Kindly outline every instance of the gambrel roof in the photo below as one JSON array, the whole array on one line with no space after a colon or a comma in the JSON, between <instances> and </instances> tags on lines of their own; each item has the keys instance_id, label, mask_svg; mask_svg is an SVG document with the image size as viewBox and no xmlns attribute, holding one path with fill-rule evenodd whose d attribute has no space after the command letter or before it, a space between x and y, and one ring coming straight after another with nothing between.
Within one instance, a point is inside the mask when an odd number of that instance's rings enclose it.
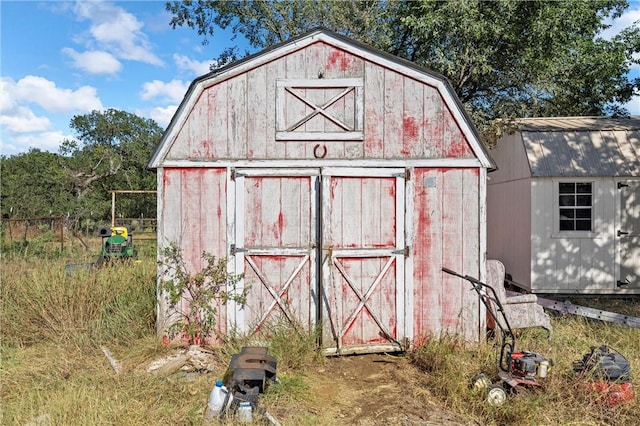
<instances>
[{"instance_id":1,"label":"gambrel roof","mask_svg":"<svg viewBox=\"0 0 640 426\"><path fill-rule=\"evenodd\" d=\"M516 124L529 163L531 176L540 177L557 177L561 176L582 177L608 176L619 177L640 176L640 117L626 118L584 117L561 117L557 118L543 118L517 119Z\"/></svg>"},{"instance_id":2,"label":"gambrel roof","mask_svg":"<svg viewBox=\"0 0 640 426\"><path fill-rule=\"evenodd\" d=\"M482 142L476 129L448 81L441 75L425 69L415 64L331 31L321 28L309 32L291 40L277 45L195 79L190 86L184 98L172 119L149 163L149 168L157 168L162 166L176 138L201 95L210 87L242 74L273 62L283 57L301 50L315 43L323 43L382 66L414 80L436 88L442 99L467 141L480 166L491 169L495 168L495 164Z\"/></svg>"}]
</instances>

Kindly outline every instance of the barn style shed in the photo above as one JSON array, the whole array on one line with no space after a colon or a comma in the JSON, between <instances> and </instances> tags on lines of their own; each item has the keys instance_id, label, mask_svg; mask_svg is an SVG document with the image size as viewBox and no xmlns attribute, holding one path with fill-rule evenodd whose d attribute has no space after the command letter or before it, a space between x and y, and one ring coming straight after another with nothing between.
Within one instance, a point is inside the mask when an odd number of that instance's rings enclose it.
<instances>
[{"instance_id":1,"label":"barn style shed","mask_svg":"<svg viewBox=\"0 0 640 426\"><path fill-rule=\"evenodd\" d=\"M246 305L229 304L221 309L218 323L223 333L235 330L250 334L274 319L285 320L300 329L322 328L322 344L328 353L376 352L403 349L416 340L434 334L455 333L477 342L485 325L478 298L461 279L442 273L443 266L478 277L485 275L486 173L493 163L448 82L441 76L333 32L321 28L193 80L150 162L158 177L158 243L179 243L191 268L200 269L202 251L228 258L232 272L245 274L241 285L250 287ZM170 320L164 299L159 297L158 327L161 334Z\"/></svg>"},{"instance_id":2,"label":"barn style shed","mask_svg":"<svg viewBox=\"0 0 640 426\"><path fill-rule=\"evenodd\" d=\"M594 117L518 119L515 132L501 138L491 153L499 168L491 174L488 186L488 256L502 261L513 280L526 289L536 293L599 294L620 295L640 293L640 118L618 119Z\"/></svg>"}]
</instances>

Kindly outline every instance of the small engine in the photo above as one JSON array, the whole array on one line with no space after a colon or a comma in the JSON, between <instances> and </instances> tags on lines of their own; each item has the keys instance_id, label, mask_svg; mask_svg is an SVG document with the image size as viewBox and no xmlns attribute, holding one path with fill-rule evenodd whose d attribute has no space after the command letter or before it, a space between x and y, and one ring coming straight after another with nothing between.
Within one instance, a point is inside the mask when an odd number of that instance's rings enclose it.
<instances>
[{"instance_id":1,"label":"small engine","mask_svg":"<svg viewBox=\"0 0 640 426\"><path fill-rule=\"evenodd\" d=\"M515 352L511 354L512 361L511 368L513 374L524 378L527 380L534 380L535 377L545 378L547 375L549 367L554 364L553 362L539 354L526 351L521 351L519 352Z\"/></svg>"},{"instance_id":2,"label":"small engine","mask_svg":"<svg viewBox=\"0 0 640 426\"><path fill-rule=\"evenodd\" d=\"M621 354L616 350L605 345L599 346L594 346L590 347L590 352L585 354L582 359L574 362L574 373L579 377L586 379L585 384L587 388L593 390L601 395L600 401L608 406L613 406L632 402L635 398L635 390L632 381L632 375L629 361Z\"/></svg>"}]
</instances>

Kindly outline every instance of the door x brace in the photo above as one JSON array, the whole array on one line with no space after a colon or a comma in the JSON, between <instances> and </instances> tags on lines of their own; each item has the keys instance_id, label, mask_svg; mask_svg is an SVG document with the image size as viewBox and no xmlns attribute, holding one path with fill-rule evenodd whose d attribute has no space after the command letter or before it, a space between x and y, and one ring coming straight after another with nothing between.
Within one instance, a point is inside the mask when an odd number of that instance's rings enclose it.
<instances>
[{"instance_id":1,"label":"door x brace","mask_svg":"<svg viewBox=\"0 0 640 426\"><path fill-rule=\"evenodd\" d=\"M392 340L392 336L375 313L371 309L367 303L373 292L387 272L396 258L392 257L389 258L380 272L368 289L364 295L357 288L353 279L344 268L344 266L339 262L337 257L333 257L332 261L335 266L340 272L352 290L360 300L357 306L343 325L339 327L337 339L337 344L339 348L343 336L353 323L361 311L366 308L372 318L384 334L385 338Z\"/></svg>"},{"instance_id":2,"label":"door x brace","mask_svg":"<svg viewBox=\"0 0 640 426\"><path fill-rule=\"evenodd\" d=\"M255 328L256 330L261 327L277 304L292 325L300 332L300 325L296 322L295 317L291 312L286 304L282 299L282 297L287 291L293 281L310 258L310 254L308 253L302 257L302 259L288 278L278 293L276 292L268 279L259 269L250 255L245 255L245 259L254 271L264 286L274 299L263 314Z\"/></svg>"}]
</instances>

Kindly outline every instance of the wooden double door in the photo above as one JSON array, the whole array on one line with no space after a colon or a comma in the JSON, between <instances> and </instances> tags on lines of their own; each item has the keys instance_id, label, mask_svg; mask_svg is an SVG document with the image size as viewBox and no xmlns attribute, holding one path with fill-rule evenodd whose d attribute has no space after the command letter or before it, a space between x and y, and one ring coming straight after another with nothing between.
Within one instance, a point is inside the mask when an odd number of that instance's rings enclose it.
<instances>
[{"instance_id":1,"label":"wooden double door","mask_svg":"<svg viewBox=\"0 0 640 426\"><path fill-rule=\"evenodd\" d=\"M231 180L234 193L234 217L231 223L232 248L237 272L244 274L243 285L249 286L247 304L232 315L235 328L249 333L284 322L303 332L320 328L322 344L326 351L344 353L398 350L405 338L405 257L408 253L405 243L405 170L393 168L308 168L302 169L235 169Z\"/></svg>"}]
</instances>

